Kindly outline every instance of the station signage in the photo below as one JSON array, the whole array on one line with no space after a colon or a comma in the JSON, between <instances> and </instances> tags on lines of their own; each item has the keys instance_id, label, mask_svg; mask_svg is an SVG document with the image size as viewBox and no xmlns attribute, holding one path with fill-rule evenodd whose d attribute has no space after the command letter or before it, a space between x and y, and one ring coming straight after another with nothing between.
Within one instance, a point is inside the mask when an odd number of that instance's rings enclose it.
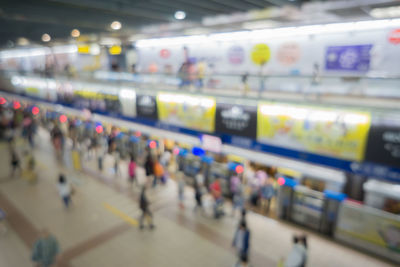
<instances>
[{"instance_id":1,"label":"station signage","mask_svg":"<svg viewBox=\"0 0 400 267\"><path fill-rule=\"evenodd\" d=\"M400 168L400 126L372 125L369 132L368 143L366 151L366 155L365 160L370 162L374 162L382 164L393 167Z\"/></svg>"},{"instance_id":2,"label":"station signage","mask_svg":"<svg viewBox=\"0 0 400 267\"><path fill-rule=\"evenodd\" d=\"M216 132L226 134L240 136L248 137L254 139L256 138L257 128L257 106L252 106L238 105L223 103L217 103L216 118Z\"/></svg>"},{"instance_id":3,"label":"station signage","mask_svg":"<svg viewBox=\"0 0 400 267\"><path fill-rule=\"evenodd\" d=\"M136 108L137 116L140 117L149 119L156 120L158 119L157 108L157 103L156 98L155 96L147 95L137 95L136 100Z\"/></svg>"}]
</instances>

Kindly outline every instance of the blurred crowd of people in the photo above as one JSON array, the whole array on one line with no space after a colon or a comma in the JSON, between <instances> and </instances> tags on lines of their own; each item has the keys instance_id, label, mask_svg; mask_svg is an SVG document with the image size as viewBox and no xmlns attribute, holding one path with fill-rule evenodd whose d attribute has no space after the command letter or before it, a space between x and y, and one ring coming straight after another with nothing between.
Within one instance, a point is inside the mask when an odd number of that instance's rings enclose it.
<instances>
[{"instance_id":1,"label":"blurred crowd of people","mask_svg":"<svg viewBox=\"0 0 400 267\"><path fill-rule=\"evenodd\" d=\"M82 121L76 117L68 117L64 115L51 116L52 113L32 114L32 106L25 105L18 108L4 108L0 106L0 137L2 141L7 141L10 155L10 177L24 177L30 181L36 181L34 149L36 145L35 139L39 126L48 130L56 158L60 163L79 170L80 165L90 160L96 160L99 173L104 171L104 159L107 155L112 158L114 162L112 167L115 177L121 177L123 172L128 174L128 180L132 185L140 188L139 207L142 213L139 219L139 228L143 229L146 221L149 228L154 229L153 215L150 201L147 195L147 191L160 185L165 185L171 176L176 180L179 208L183 209L188 205L185 197L188 190L193 192L194 202L194 213L200 211L203 216L208 213L204 204L204 196L212 200L212 214L215 219L219 219L224 216L228 207L225 203L232 202L231 215L241 214L232 244L236 251L237 261L234 266L250 266L250 255L251 233L246 217L246 209L259 206L268 214L272 200L276 194L276 185L273 170L258 168L250 166L242 173L234 172L227 182L221 177L215 177L211 182L207 179L205 174L201 168L193 178L187 177L183 171L184 167L177 162L175 153L170 149L158 149L147 144L137 148L136 154L130 150L124 151L125 146L121 146L118 141L121 133L117 127L112 126L108 131L100 124L89 121ZM57 241L46 229L34 246L32 259L42 265L49 266L55 261L59 251ZM282 266L305 266L307 251L307 245L305 236L295 236L293 248ZM57 183L57 189L62 202L67 210L70 209L75 188L64 173L60 173ZM146 177L145 182L139 180L137 174L138 167L144 167ZM43 256L40 251L44 246L48 246L51 251L48 255ZM123 159L127 159L127 171L121 169ZM17 142L23 142L23 151L17 150ZM222 189L228 181L228 194Z\"/></svg>"}]
</instances>

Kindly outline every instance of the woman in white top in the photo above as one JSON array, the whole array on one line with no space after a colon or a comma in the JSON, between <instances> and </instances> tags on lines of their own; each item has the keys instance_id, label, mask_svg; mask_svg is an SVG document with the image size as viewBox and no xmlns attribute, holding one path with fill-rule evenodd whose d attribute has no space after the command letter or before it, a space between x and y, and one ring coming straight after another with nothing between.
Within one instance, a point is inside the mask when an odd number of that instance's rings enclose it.
<instances>
[{"instance_id":1,"label":"woman in white top","mask_svg":"<svg viewBox=\"0 0 400 267\"><path fill-rule=\"evenodd\" d=\"M304 236L294 236L293 240L294 244L285 262L285 267L303 267L306 265L307 257L307 246L306 237Z\"/></svg>"},{"instance_id":2,"label":"woman in white top","mask_svg":"<svg viewBox=\"0 0 400 267\"><path fill-rule=\"evenodd\" d=\"M71 195L71 187L64 177L64 175L60 174L59 177L58 185L57 185L59 193L64 203L66 208L68 208L70 203Z\"/></svg>"}]
</instances>

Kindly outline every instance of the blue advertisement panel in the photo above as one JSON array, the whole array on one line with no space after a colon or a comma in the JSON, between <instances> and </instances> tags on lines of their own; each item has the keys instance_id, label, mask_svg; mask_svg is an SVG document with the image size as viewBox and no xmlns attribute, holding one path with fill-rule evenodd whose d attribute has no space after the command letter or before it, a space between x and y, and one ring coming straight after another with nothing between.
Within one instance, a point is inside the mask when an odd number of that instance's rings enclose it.
<instances>
[{"instance_id":1,"label":"blue advertisement panel","mask_svg":"<svg viewBox=\"0 0 400 267\"><path fill-rule=\"evenodd\" d=\"M370 52L373 45L371 44L367 44L365 45L359 45L337 46L328 46L326 50L325 57L325 69L329 71L344 71L363 72L367 72L370 67Z\"/></svg>"}]
</instances>

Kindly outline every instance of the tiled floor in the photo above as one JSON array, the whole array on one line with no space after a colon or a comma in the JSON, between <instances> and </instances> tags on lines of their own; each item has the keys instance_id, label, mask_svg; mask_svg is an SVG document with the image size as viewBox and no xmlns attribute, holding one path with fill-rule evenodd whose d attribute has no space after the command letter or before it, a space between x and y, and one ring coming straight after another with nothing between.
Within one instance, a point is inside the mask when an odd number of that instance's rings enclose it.
<instances>
[{"instance_id":1,"label":"tiled floor","mask_svg":"<svg viewBox=\"0 0 400 267\"><path fill-rule=\"evenodd\" d=\"M113 159L107 158L105 162L106 169L101 174L96 171L96 162L88 160L84 161L85 170L79 173L57 164L46 134L42 130L35 153L38 163L39 183L30 186L23 178L5 179L8 172L8 156L5 143L0 144L0 169L5 171L0 172L0 207L8 210L9 231L0 237L0 267L29 266L30 247L39 229L47 228L56 235L61 244L63 254L61 266L78 267L175 266L232 266L236 260L231 245L232 237L238 220L228 216L218 221L211 218L210 211L204 215L193 213L193 195L190 189L186 189L186 207L183 211L177 207L176 184L171 180L165 185L149 191L156 227L154 231L147 229L140 231L135 224L140 214L137 203L139 188L128 183L126 179L126 163L121 164L122 175L117 177L109 171ZM251 249L251 259L253 266L277 266L277 262L289 252L292 233L301 232L297 227L251 213L248 217L249 226L252 232ZM382 266L392 266L387 263L339 244L309 231L309 257L308 266L361 266L365 267ZM57 194L56 181L59 172L63 172L76 187L72 209L65 210ZM145 180L142 169L139 178L142 184ZM210 209L210 201L206 199L206 207Z\"/></svg>"}]
</instances>

